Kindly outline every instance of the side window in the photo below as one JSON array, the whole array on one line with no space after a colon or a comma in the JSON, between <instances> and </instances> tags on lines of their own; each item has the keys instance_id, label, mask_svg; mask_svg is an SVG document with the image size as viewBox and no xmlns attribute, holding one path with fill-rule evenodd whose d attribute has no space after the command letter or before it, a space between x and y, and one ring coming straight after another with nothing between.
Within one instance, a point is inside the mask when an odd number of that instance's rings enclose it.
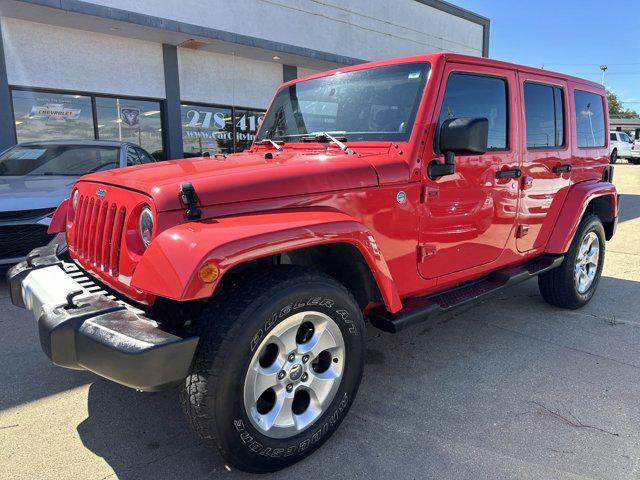
<instances>
[{"instance_id":1,"label":"side window","mask_svg":"<svg viewBox=\"0 0 640 480\"><path fill-rule=\"evenodd\" d=\"M133 147L129 146L128 148L127 146L126 162L127 166L131 166L138 165L140 164L140 160L138 155L136 151Z\"/></svg>"},{"instance_id":2,"label":"side window","mask_svg":"<svg viewBox=\"0 0 640 480\"><path fill-rule=\"evenodd\" d=\"M137 153L142 164L150 163L154 161L152 157L145 151L139 148L136 148Z\"/></svg>"},{"instance_id":3,"label":"side window","mask_svg":"<svg viewBox=\"0 0 640 480\"><path fill-rule=\"evenodd\" d=\"M603 97L598 94L579 90L575 90L574 95L577 143L578 147L601 147L605 146L605 137L606 133L604 118Z\"/></svg>"},{"instance_id":4,"label":"side window","mask_svg":"<svg viewBox=\"0 0 640 480\"><path fill-rule=\"evenodd\" d=\"M610 134L610 140L613 141L617 141L616 134L612 132Z\"/></svg>"},{"instance_id":5,"label":"side window","mask_svg":"<svg viewBox=\"0 0 640 480\"><path fill-rule=\"evenodd\" d=\"M508 150L508 130L507 89L506 81L500 78L464 73L452 73L448 79L438 122L439 127L445 119L464 117L483 117L489 120L488 146L489 150Z\"/></svg>"},{"instance_id":6,"label":"side window","mask_svg":"<svg viewBox=\"0 0 640 480\"><path fill-rule=\"evenodd\" d=\"M564 107L562 89L553 86L529 82L525 82L523 88L525 105L527 149L560 147L564 145Z\"/></svg>"}]
</instances>

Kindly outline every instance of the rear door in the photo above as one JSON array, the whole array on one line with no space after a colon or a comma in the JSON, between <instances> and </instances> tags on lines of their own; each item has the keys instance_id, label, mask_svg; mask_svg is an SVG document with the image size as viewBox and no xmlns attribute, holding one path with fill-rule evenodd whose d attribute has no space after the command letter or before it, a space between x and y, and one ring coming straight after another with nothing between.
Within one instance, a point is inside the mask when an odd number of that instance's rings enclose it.
<instances>
[{"instance_id":1,"label":"rear door","mask_svg":"<svg viewBox=\"0 0 640 480\"><path fill-rule=\"evenodd\" d=\"M448 63L445 69L436 109L438 129L447 118L482 117L489 119L488 151L482 155L457 155L455 159L455 173L432 180L425 176L424 212L421 219L419 258L419 271L424 278L434 278L491 262L497 259L502 252L513 229L517 211L518 191L518 179L507 174L516 172L519 166L518 149L518 89L515 71L478 65ZM437 131L434 149L438 152ZM423 164L428 164L431 158L426 158Z\"/></svg>"},{"instance_id":2,"label":"rear door","mask_svg":"<svg viewBox=\"0 0 640 480\"><path fill-rule=\"evenodd\" d=\"M568 91L566 82L560 79L528 73L519 72L518 77L523 100L523 108L521 114L524 130L522 149L523 153L521 188L516 234L518 251L525 252L544 246L551 232L570 186L572 161L569 143Z\"/></svg>"}]
</instances>

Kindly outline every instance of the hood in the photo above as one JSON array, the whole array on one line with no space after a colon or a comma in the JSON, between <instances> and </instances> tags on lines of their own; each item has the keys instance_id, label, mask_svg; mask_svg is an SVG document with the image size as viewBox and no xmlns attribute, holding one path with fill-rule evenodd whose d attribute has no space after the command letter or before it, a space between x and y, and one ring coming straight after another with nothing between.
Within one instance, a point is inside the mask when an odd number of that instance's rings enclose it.
<instances>
[{"instance_id":1,"label":"hood","mask_svg":"<svg viewBox=\"0 0 640 480\"><path fill-rule=\"evenodd\" d=\"M49 208L55 209L64 199L68 197L72 186L78 177L62 176L34 176L24 175L22 176L0 176L0 212L42 209Z\"/></svg>"},{"instance_id":2,"label":"hood","mask_svg":"<svg viewBox=\"0 0 640 480\"><path fill-rule=\"evenodd\" d=\"M163 211L184 208L179 199L180 183L191 182L198 196L200 207L237 202L377 186L378 178L376 171L366 158L355 155L347 155L336 149L337 153L322 149L314 151L297 151L288 149L282 152L269 151L274 158L265 158L266 151L242 153L221 157L195 158L162 162L102 172L85 176L81 180L104 183L141 191L151 196L158 211Z\"/></svg>"}]
</instances>

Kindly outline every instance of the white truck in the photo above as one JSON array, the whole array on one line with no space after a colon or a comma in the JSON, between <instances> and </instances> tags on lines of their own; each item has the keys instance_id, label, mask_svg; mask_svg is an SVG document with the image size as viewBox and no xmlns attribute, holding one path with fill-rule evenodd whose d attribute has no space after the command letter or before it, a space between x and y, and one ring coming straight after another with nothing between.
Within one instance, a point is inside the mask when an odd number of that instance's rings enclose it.
<instances>
[{"instance_id":1,"label":"white truck","mask_svg":"<svg viewBox=\"0 0 640 480\"><path fill-rule=\"evenodd\" d=\"M610 161L613 165L617 162L618 158L622 158L634 164L640 164L640 148L635 144L633 139L625 132L621 131L610 131Z\"/></svg>"}]
</instances>

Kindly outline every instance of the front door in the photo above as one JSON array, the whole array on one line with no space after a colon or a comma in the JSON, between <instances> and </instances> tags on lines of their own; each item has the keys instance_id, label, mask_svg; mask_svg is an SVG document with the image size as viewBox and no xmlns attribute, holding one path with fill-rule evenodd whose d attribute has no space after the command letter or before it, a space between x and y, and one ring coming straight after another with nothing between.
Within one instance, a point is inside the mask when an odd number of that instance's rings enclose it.
<instances>
[{"instance_id":1,"label":"front door","mask_svg":"<svg viewBox=\"0 0 640 480\"><path fill-rule=\"evenodd\" d=\"M517 236L517 250L523 253L544 246L551 232L570 185L571 171L571 151L568 145L568 128L567 87L564 81L533 74L519 73L519 84L524 102L524 107L521 116L525 132L522 149L523 153L522 174L522 193L519 205Z\"/></svg>"},{"instance_id":2,"label":"front door","mask_svg":"<svg viewBox=\"0 0 640 480\"><path fill-rule=\"evenodd\" d=\"M482 117L489 119L488 151L483 155L457 155L455 159L455 173L432 180L425 176L424 185L425 191L418 257L420 274L426 278L434 278L495 261L503 250L514 228L519 198L518 115L517 81L515 71L452 63L446 66L439 95L436 121L438 128L447 118ZM438 152L437 131L433 149ZM432 159L424 158L426 164Z\"/></svg>"}]
</instances>

